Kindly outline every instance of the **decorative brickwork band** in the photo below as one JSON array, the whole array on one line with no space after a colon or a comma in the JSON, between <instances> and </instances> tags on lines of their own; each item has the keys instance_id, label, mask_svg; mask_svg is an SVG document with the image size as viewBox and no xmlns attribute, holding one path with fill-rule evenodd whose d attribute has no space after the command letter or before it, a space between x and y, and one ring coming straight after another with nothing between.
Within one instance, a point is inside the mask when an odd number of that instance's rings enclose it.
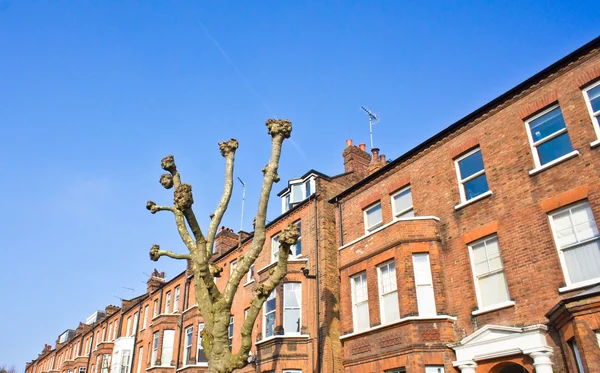
<instances>
[{"instance_id":1,"label":"decorative brickwork band","mask_svg":"<svg viewBox=\"0 0 600 373\"><path fill-rule=\"evenodd\" d=\"M587 184L560 194L559 195L541 202L540 205L543 211L547 213L549 212L587 198L588 196L589 187Z\"/></svg>"}]
</instances>

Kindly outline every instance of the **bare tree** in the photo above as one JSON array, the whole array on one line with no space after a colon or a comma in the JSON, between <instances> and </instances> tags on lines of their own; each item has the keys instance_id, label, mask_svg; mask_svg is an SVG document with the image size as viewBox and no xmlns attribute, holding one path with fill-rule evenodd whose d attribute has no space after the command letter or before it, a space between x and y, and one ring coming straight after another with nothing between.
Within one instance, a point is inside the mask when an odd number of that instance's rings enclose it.
<instances>
[{"instance_id":1,"label":"bare tree","mask_svg":"<svg viewBox=\"0 0 600 373\"><path fill-rule=\"evenodd\" d=\"M17 371L14 365L12 366L4 365L0 365L0 373L17 373Z\"/></svg>"},{"instance_id":2,"label":"bare tree","mask_svg":"<svg viewBox=\"0 0 600 373\"><path fill-rule=\"evenodd\" d=\"M221 292L216 286L212 276L218 276L222 270L210 262L216 234L229 203L233 187L233 176L235 152L238 147L238 141L234 139L219 143L220 152L225 159L225 180L223 194L210 222L206 236L202 232L192 208L193 200L191 185L183 183L174 161L174 157L170 155L162 159L161 167L170 173L161 175L160 182L166 189L174 188L174 206L160 206L149 200L146 206L153 214L160 211L169 211L174 214L178 232L190 253L178 254L171 251L163 250L156 244L150 250L150 258L155 261L164 256L176 259L190 260L195 283L195 293L199 311L204 320L205 327L201 334L202 344L208 358L208 373L228 373L248 365L248 358L252 343L252 332L253 326L262 306L270 294L286 275L288 255L292 245L296 243L299 234L297 226L292 223L279 234L279 257L277 265L270 273L269 278L256 287L248 312L241 329L241 346L238 352L231 352L229 346L228 331L233 300L241 280L262 251L266 239L265 225L268 202L273 183L280 181L277 173L283 140L290 137L292 126L290 121L270 119L265 123L271 136L271 155L268 163L263 170L264 178L259 200L258 209L254 222L254 236L248 251L238 259L238 264Z\"/></svg>"}]
</instances>

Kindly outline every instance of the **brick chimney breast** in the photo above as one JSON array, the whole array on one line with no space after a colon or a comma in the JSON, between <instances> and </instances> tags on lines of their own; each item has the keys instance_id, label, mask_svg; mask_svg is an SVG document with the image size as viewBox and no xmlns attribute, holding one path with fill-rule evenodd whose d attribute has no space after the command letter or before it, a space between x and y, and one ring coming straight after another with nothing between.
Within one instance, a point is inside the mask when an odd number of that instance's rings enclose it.
<instances>
[{"instance_id":1,"label":"brick chimney breast","mask_svg":"<svg viewBox=\"0 0 600 373\"><path fill-rule=\"evenodd\" d=\"M220 254L227 251L235 246L239 243L239 239L238 235L232 229L222 226L219 231L215 237L215 253Z\"/></svg>"},{"instance_id":2,"label":"brick chimney breast","mask_svg":"<svg viewBox=\"0 0 600 373\"><path fill-rule=\"evenodd\" d=\"M346 147L343 152L342 155L344 159L344 172L353 172L361 178L362 178L368 175L369 165L371 158L369 154L364 150L366 149L365 144L360 144L357 148L357 146L352 145L352 140L346 140Z\"/></svg>"}]
</instances>

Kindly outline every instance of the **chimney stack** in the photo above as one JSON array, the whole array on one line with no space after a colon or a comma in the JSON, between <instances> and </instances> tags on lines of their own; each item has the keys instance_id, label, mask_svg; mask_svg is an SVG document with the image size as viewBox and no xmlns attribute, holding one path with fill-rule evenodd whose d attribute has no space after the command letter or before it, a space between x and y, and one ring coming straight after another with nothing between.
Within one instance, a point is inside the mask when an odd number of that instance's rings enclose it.
<instances>
[{"instance_id":1,"label":"chimney stack","mask_svg":"<svg viewBox=\"0 0 600 373\"><path fill-rule=\"evenodd\" d=\"M343 152L342 155L344 159L344 172L352 172L356 175L361 179L368 175L369 165L371 157L366 151L366 146L364 143L359 145L358 147L353 145L353 141L349 138L346 142L346 147Z\"/></svg>"},{"instance_id":2,"label":"chimney stack","mask_svg":"<svg viewBox=\"0 0 600 373\"><path fill-rule=\"evenodd\" d=\"M232 248L239 244L239 238L237 234L232 229L222 226L219 231L215 237L215 253L220 254L227 251Z\"/></svg>"},{"instance_id":3,"label":"chimney stack","mask_svg":"<svg viewBox=\"0 0 600 373\"><path fill-rule=\"evenodd\" d=\"M165 283L165 272L160 272L156 269L155 268L150 278L147 282L147 289L148 293L151 293L163 286Z\"/></svg>"}]
</instances>

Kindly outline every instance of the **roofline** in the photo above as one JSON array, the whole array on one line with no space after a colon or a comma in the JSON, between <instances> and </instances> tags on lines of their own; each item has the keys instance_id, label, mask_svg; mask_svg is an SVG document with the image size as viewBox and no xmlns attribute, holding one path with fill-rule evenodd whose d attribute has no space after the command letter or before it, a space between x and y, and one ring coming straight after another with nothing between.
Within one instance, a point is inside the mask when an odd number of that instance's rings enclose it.
<instances>
[{"instance_id":1,"label":"roofline","mask_svg":"<svg viewBox=\"0 0 600 373\"><path fill-rule=\"evenodd\" d=\"M415 147L411 149L360 181L340 193L329 200L330 203L336 202L356 190L405 161L422 150L430 146L460 128L466 125L503 102L546 77L562 66L600 46L600 35L581 47L547 67L541 71L472 112L444 129Z\"/></svg>"}]
</instances>

